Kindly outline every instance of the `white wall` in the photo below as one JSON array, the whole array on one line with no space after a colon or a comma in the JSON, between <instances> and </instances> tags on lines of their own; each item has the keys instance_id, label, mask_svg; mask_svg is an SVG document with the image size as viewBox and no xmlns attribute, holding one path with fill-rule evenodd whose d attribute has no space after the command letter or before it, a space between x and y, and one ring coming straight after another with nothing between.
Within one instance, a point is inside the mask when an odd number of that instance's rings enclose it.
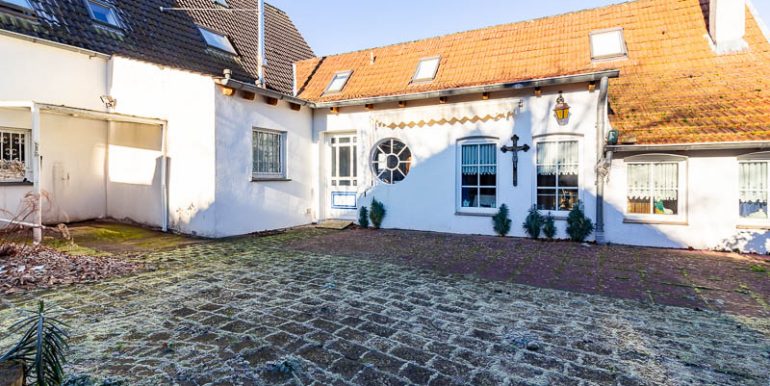
<instances>
[{"instance_id":1,"label":"white wall","mask_svg":"<svg viewBox=\"0 0 770 386\"><path fill-rule=\"evenodd\" d=\"M545 89L542 97L534 97L530 91L496 93L487 101L481 100L480 95L466 97L464 102L439 105L436 101L412 102L405 108L400 109L395 105L380 107L370 111L360 108L343 108L337 115L321 109L316 111L314 125L320 143L325 132L355 130L359 136L359 149L360 205L368 205L373 196L384 203L388 211L383 227L475 234L493 234L491 216L494 211L484 216L456 215L457 140L471 136L493 136L498 147L510 144L510 138L515 132L520 138L519 145L528 144L533 147L528 153L519 153L519 186L513 188L511 153L504 154L498 151L497 206L505 203L510 207L513 224L511 235L524 236L521 225L528 209L536 200L534 136L539 140L567 134L580 142L582 156L581 193L588 215L594 214L594 182L596 109L599 92L589 93L586 84L563 88L565 98L572 107L572 116L567 126L559 126L553 116L557 89ZM389 137L401 138L410 148L413 155L412 169L406 179L393 185L375 182L368 164L372 148L380 140ZM373 120L384 119L412 121L436 119L449 116L457 118L492 115L506 111L506 105L517 111L514 119L482 123L449 124L399 129L375 128ZM356 211L331 210L327 198L331 194L324 177L329 176L328 165L323 163L319 187L322 192L318 200L322 216L328 218L356 218ZM564 220L557 222L563 236ZM323 161L328 150L321 147ZM518 109L518 100L524 105Z\"/></svg>"},{"instance_id":2,"label":"white wall","mask_svg":"<svg viewBox=\"0 0 770 386\"><path fill-rule=\"evenodd\" d=\"M770 223L750 229L740 229L740 225L747 225L746 221L740 219L738 208L738 162L737 155L750 153L750 151L703 151L699 152L679 153L688 156L685 162L687 173L683 195L686 199L685 220L666 225L666 217L657 216L660 223L654 224L640 224L624 223L626 208L626 157L614 158L609 182L606 186L606 230L607 240L616 243L665 247L707 249L737 249L765 253L770 249L770 242L765 229Z\"/></svg>"},{"instance_id":3,"label":"white wall","mask_svg":"<svg viewBox=\"0 0 770 386\"><path fill-rule=\"evenodd\" d=\"M30 100L42 103L73 106L88 109L103 110L104 106L98 97L105 95L107 88L107 59L102 56L91 56L11 37L0 35L0 51L2 58L0 62L0 100Z\"/></svg>"},{"instance_id":4,"label":"white wall","mask_svg":"<svg viewBox=\"0 0 770 386\"><path fill-rule=\"evenodd\" d=\"M167 151L169 159L168 179L169 191L170 227L181 232L206 236L216 235L215 196L215 99L216 87L210 77L120 57L114 57L111 61L111 81L109 94L117 99L117 112L168 120Z\"/></svg>"},{"instance_id":5,"label":"white wall","mask_svg":"<svg viewBox=\"0 0 770 386\"><path fill-rule=\"evenodd\" d=\"M264 103L259 95L254 102L236 96L226 96L216 93L216 202L216 236L228 236L308 224L314 220L313 211L314 175L317 168L312 137L312 111L304 107L299 111L291 110L286 102L279 101L277 107ZM285 132L287 136L287 176L290 181L252 181L252 131L254 127Z\"/></svg>"}]
</instances>

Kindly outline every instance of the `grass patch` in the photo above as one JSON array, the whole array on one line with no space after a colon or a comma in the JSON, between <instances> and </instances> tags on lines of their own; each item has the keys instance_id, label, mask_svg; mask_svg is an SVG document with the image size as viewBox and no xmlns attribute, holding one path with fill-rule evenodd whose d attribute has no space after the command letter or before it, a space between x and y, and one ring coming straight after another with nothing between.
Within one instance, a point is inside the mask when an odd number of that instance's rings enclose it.
<instances>
[{"instance_id":1,"label":"grass patch","mask_svg":"<svg viewBox=\"0 0 770 386\"><path fill-rule=\"evenodd\" d=\"M753 272L760 273L764 273L768 272L767 268L761 265L755 264L750 266L750 270Z\"/></svg>"}]
</instances>

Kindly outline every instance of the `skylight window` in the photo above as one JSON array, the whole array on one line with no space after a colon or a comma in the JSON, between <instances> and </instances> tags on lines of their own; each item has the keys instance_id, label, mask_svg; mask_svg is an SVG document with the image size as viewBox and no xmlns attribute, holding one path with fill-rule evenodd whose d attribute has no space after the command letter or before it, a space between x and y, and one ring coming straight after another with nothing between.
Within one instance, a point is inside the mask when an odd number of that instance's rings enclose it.
<instances>
[{"instance_id":1,"label":"skylight window","mask_svg":"<svg viewBox=\"0 0 770 386\"><path fill-rule=\"evenodd\" d=\"M26 10L32 10L32 8L31 3L27 0L0 0L0 5L9 5L14 6L18 8L22 8Z\"/></svg>"},{"instance_id":2,"label":"skylight window","mask_svg":"<svg viewBox=\"0 0 770 386\"><path fill-rule=\"evenodd\" d=\"M202 27L198 27L200 32L208 46L236 55L237 53L235 49L227 36L212 31Z\"/></svg>"},{"instance_id":3,"label":"skylight window","mask_svg":"<svg viewBox=\"0 0 770 386\"><path fill-rule=\"evenodd\" d=\"M229 6L226 0L213 0L214 3L218 5L225 6L223 7L227 7Z\"/></svg>"},{"instance_id":4,"label":"skylight window","mask_svg":"<svg viewBox=\"0 0 770 386\"><path fill-rule=\"evenodd\" d=\"M344 71L335 73L324 94L332 93L336 93L342 91L350 77L353 71Z\"/></svg>"},{"instance_id":5,"label":"skylight window","mask_svg":"<svg viewBox=\"0 0 770 386\"><path fill-rule=\"evenodd\" d=\"M608 30L595 31L590 34L591 44L591 50L592 60L600 60L626 57L627 55L626 45L622 28L617 28Z\"/></svg>"},{"instance_id":6,"label":"skylight window","mask_svg":"<svg viewBox=\"0 0 770 386\"><path fill-rule=\"evenodd\" d=\"M414 82L421 82L432 81L436 76L440 61L440 57L433 57L421 59L412 80Z\"/></svg>"},{"instance_id":7,"label":"skylight window","mask_svg":"<svg viewBox=\"0 0 770 386\"><path fill-rule=\"evenodd\" d=\"M92 19L100 23L112 26L113 27L122 28L116 9L112 6L105 3L92 0L87 0L86 2Z\"/></svg>"}]
</instances>

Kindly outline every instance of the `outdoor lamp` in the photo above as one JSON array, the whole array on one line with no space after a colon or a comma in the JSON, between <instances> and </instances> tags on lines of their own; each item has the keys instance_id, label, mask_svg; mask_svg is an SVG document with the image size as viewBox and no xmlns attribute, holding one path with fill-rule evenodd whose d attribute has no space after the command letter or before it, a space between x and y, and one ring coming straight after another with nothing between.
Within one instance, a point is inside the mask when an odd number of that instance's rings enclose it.
<instances>
[{"instance_id":1,"label":"outdoor lamp","mask_svg":"<svg viewBox=\"0 0 770 386\"><path fill-rule=\"evenodd\" d=\"M559 96L556 101L556 106L554 109L555 115L558 123L562 126L566 125L568 122L570 114L569 109L570 111L570 106L566 103L564 99L561 90Z\"/></svg>"}]
</instances>

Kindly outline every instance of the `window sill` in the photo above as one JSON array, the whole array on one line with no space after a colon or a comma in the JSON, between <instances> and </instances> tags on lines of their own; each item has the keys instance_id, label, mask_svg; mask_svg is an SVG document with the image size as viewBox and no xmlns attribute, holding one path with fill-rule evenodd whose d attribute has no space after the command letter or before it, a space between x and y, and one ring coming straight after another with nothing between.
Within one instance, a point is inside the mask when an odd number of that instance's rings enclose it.
<instances>
[{"instance_id":1,"label":"window sill","mask_svg":"<svg viewBox=\"0 0 770 386\"><path fill-rule=\"evenodd\" d=\"M455 215L458 216L482 217L494 217L497 211L493 212L478 212L464 211L456 210Z\"/></svg>"},{"instance_id":2,"label":"window sill","mask_svg":"<svg viewBox=\"0 0 770 386\"><path fill-rule=\"evenodd\" d=\"M746 230L770 230L770 223L767 223L763 224L738 224L735 229Z\"/></svg>"},{"instance_id":3,"label":"window sill","mask_svg":"<svg viewBox=\"0 0 770 386\"><path fill-rule=\"evenodd\" d=\"M31 186L34 184L30 181L0 181L0 187L5 186Z\"/></svg>"},{"instance_id":4,"label":"window sill","mask_svg":"<svg viewBox=\"0 0 770 386\"><path fill-rule=\"evenodd\" d=\"M252 177L251 181L254 182L285 182L292 181L291 179L282 177Z\"/></svg>"},{"instance_id":5,"label":"window sill","mask_svg":"<svg viewBox=\"0 0 770 386\"><path fill-rule=\"evenodd\" d=\"M688 226L689 224L687 220L675 219L645 218L624 218L623 221L624 224L650 224L673 225Z\"/></svg>"}]
</instances>

